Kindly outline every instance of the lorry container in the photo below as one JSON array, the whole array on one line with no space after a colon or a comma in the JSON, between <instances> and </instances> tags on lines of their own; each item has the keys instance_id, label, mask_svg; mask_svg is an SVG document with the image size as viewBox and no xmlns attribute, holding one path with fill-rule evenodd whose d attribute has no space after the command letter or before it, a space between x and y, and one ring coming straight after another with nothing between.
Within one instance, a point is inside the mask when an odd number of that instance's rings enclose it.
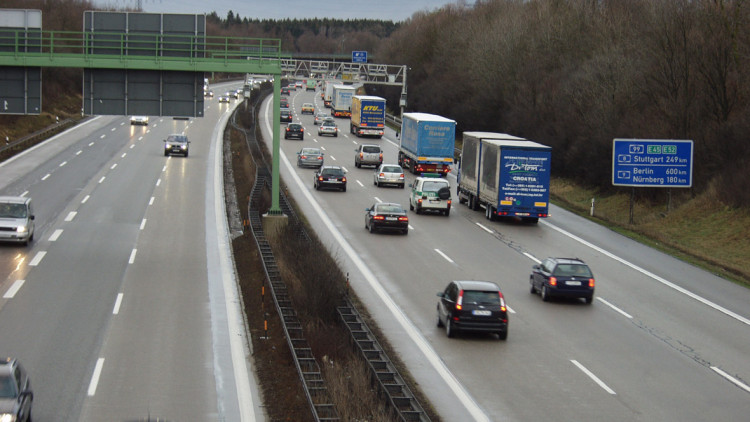
<instances>
[{"instance_id":1,"label":"lorry container","mask_svg":"<svg viewBox=\"0 0 750 422\"><path fill-rule=\"evenodd\" d=\"M331 108L332 97L333 93L333 88L336 81L328 80L324 82L323 88L321 91L321 96L324 102L324 106L327 108Z\"/></svg>"},{"instance_id":2,"label":"lorry container","mask_svg":"<svg viewBox=\"0 0 750 422\"><path fill-rule=\"evenodd\" d=\"M385 125L385 111L386 99L375 96L364 96L356 95L352 97L350 131L358 137L373 137L380 138L384 135Z\"/></svg>"},{"instance_id":3,"label":"lorry container","mask_svg":"<svg viewBox=\"0 0 750 422\"><path fill-rule=\"evenodd\" d=\"M403 113L398 156L398 163L404 168L408 168L413 174L428 173L435 173L445 176L450 170L453 162L455 143L455 121L441 116L425 113Z\"/></svg>"},{"instance_id":4,"label":"lorry container","mask_svg":"<svg viewBox=\"0 0 750 422\"><path fill-rule=\"evenodd\" d=\"M551 158L551 147L508 134L484 132L464 132L463 137L463 144L458 175L457 195L460 203L466 203L473 211L484 207L486 219L493 220L498 217L518 217L527 222L538 223L538 218L549 217L549 189Z\"/></svg>"},{"instance_id":5,"label":"lorry container","mask_svg":"<svg viewBox=\"0 0 750 422\"><path fill-rule=\"evenodd\" d=\"M307 79L306 84L306 91L315 91L316 89L317 84L316 80L311 78L312 79Z\"/></svg>"},{"instance_id":6,"label":"lorry container","mask_svg":"<svg viewBox=\"0 0 750 422\"><path fill-rule=\"evenodd\" d=\"M357 90L351 85L338 85L333 85L333 91L331 103L332 113L333 117L351 117L351 112L352 98Z\"/></svg>"}]
</instances>

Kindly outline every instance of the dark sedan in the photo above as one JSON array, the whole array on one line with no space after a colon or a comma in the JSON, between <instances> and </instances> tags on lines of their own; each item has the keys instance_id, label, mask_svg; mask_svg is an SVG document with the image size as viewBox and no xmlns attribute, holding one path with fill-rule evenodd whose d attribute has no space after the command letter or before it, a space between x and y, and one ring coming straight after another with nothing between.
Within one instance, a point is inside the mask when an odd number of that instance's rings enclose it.
<instances>
[{"instance_id":1,"label":"dark sedan","mask_svg":"<svg viewBox=\"0 0 750 422\"><path fill-rule=\"evenodd\" d=\"M304 129L302 125L298 123L288 123L285 130L284 137L285 139L296 138L301 139L299 140L304 140Z\"/></svg>"},{"instance_id":2,"label":"dark sedan","mask_svg":"<svg viewBox=\"0 0 750 422\"><path fill-rule=\"evenodd\" d=\"M487 281L472 281L451 281L444 291L438 293L439 298L437 306L437 327L445 327L447 337L453 337L459 332L496 333L501 340L506 340L508 333L508 323L507 308L504 297L497 284Z\"/></svg>"},{"instance_id":3,"label":"dark sedan","mask_svg":"<svg viewBox=\"0 0 750 422\"><path fill-rule=\"evenodd\" d=\"M595 279L589 267L581 260L577 258L555 258L551 257L545 259L538 265L533 265L530 277L530 292L534 294L539 292L543 301L549 301L552 297L583 298L588 305L592 302L595 288Z\"/></svg>"},{"instance_id":4,"label":"dark sedan","mask_svg":"<svg viewBox=\"0 0 750 422\"><path fill-rule=\"evenodd\" d=\"M323 166L315 173L313 186L316 190L325 189L336 189L345 192L347 181L344 170L338 166Z\"/></svg>"},{"instance_id":5,"label":"dark sedan","mask_svg":"<svg viewBox=\"0 0 750 422\"><path fill-rule=\"evenodd\" d=\"M409 229L409 221L406 210L400 204L394 203L376 203L366 209L365 220L365 228L372 233L376 231L385 230L397 231L406 235Z\"/></svg>"}]
</instances>

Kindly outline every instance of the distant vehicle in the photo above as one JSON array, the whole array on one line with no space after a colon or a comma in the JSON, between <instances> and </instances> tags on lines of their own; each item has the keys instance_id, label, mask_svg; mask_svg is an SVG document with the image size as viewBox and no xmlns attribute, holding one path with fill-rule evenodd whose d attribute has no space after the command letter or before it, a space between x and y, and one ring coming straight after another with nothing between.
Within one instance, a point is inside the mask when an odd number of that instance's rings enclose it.
<instances>
[{"instance_id":1,"label":"distant vehicle","mask_svg":"<svg viewBox=\"0 0 750 422\"><path fill-rule=\"evenodd\" d=\"M149 117L147 116L131 116L130 119L130 124L133 125L146 125L146 127L149 123Z\"/></svg>"},{"instance_id":2,"label":"distant vehicle","mask_svg":"<svg viewBox=\"0 0 750 422\"><path fill-rule=\"evenodd\" d=\"M328 115L320 112L316 114L314 118L314 125L318 125L323 122Z\"/></svg>"},{"instance_id":3,"label":"distant vehicle","mask_svg":"<svg viewBox=\"0 0 750 422\"><path fill-rule=\"evenodd\" d=\"M354 87L350 85L333 85L333 92L331 101L332 115L335 117L350 117L351 115L352 98L356 91Z\"/></svg>"},{"instance_id":4,"label":"distant vehicle","mask_svg":"<svg viewBox=\"0 0 750 422\"><path fill-rule=\"evenodd\" d=\"M317 83L316 82L314 79L308 79L306 83L306 91L315 91Z\"/></svg>"},{"instance_id":5,"label":"distant vehicle","mask_svg":"<svg viewBox=\"0 0 750 422\"><path fill-rule=\"evenodd\" d=\"M290 95L290 89L288 88L281 88L281 90L280 94L283 95Z\"/></svg>"},{"instance_id":6,"label":"distant vehicle","mask_svg":"<svg viewBox=\"0 0 750 422\"><path fill-rule=\"evenodd\" d=\"M498 335L500 340L506 340L508 333L508 322L507 309L504 297L497 284L487 281L451 281L443 292L436 293L439 298L437 305L437 327L445 327L447 337L453 337L460 332L473 332L494 333Z\"/></svg>"},{"instance_id":7,"label":"distant vehicle","mask_svg":"<svg viewBox=\"0 0 750 422\"><path fill-rule=\"evenodd\" d=\"M204 94L207 97L211 98L215 95L214 94L213 90L207 90L209 91L205 91Z\"/></svg>"},{"instance_id":8,"label":"distant vehicle","mask_svg":"<svg viewBox=\"0 0 750 422\"><path fill-rule=\"evenodd\" d=\"M295 83L291 83L287 85L287 88L291 91L295 91L296 89L296 85Z\"/></svg>"},{"instance_id":9,"label":"distant vehicle","mask_svg":"<svg viewBox=\"0 0 750 422\"><path fill-rule=\"evenodd\" d=\"M376 167L383 163L383 152L380 146L378 145L360 144L355 151L355 167L360 168L364 165L371 165Z\"/></svg>"},{"instance_id":10,"label":"distant vehicle","mask_svg":"<svg viewBox=\"0 0 750 422\"><path fill-rule=\"evenodd\" d=\"M320 148L311 147L307 147L301 149L297 154L297 167L319 167L323 166L324 162L324 154Z\"/></svg>"},{"instance_id":11,"label":"distant vehicle","mask_svg":"<svg viewBox=\"0 0 750 422\"><path fill-rule=\"evenodd\" d=\"M397 231L405 235L408 235L408 227L409 221L406 210L399 204L382 202L383 203L376 203L365 209L365 228L371 233L383 230Z\"/></svg>"},{"instance_id":12,"label":"distant vehicle","mask_svg":"<svg viewBox=\"0 0 750 422\"><path fill-rule=\"evenodd\" d=\"M301 88L303 87L303 83L300 81L296 81L294 85L296 89L297 88Z\"/></svg>"},{"instance_id":13,"label":"distant vehicle","mask_svg":"<svg viewBox=\"0 0 750 422\"><path fill-rule=\"evenodd\" d=\"M356 95L352 97L351 111L350 132L354 134L358 137L373 137L380 138L384 135L385 123L385 111L386 101L384 98L373 96L364 96Z\"/></svg>"},{"instance_id":14,"label":"distant vehicle","mask_svg":"<svg viewBox=\"0 0 750 422\"><path fill-rule=\"evenodd\" d=\"M315 111L315 106L311 103L303 103L303 104L301 108L301 114L310 114L314 115Z\"/></svg>"},{"instance_id":15,"label":"distant vehicle","mask_svg":"<svg viewBox=\"0 0 750 422\"><path fill-rule=\"evenodd\" d=\"M338 166L322 166L315 174L313 187L317 190L328 188L336 189L345 192L347 181L344 170Z\"/></svg>"},{"instance_id":16,"label":"distant vehicle","mask_svg":"<svg viewBox=\"0 0 750 422\"><path fill-rule=\"evenodd\" d=\"M189 141L186 135L179 134L171 134L164 141L164 155L167 156L174 154L181 155L188 158L189 152Z\"/></svg>"},{"instance_id":17,"label":"distant vehicle","mask_svg":"<svg viewBox=\"0 0 750 422\"><path fill-rule=\"evenodd\" d=\"M288 123L285 130L284 138L287 139L293 138L297 138L304 141L304 129L302 125L298 123Z\"/></svg>"},{"instance_id":18,"label":"distant vehicle","mask_svg":"<svg viewBox=\"0 0 750 422\"><path fill-rule=\"evenodd\" d=\"M450 214L451 206L452 202L451 197L450 185L447 179L436 177L417 177L414 182L410 185L411 189L409 197L409 204L410 210L414 210L418 215L425 211L436 211L447 216Z\"/></svg>"},{"instance_id":19,"label":"distant vehicle","mask_svg":"<svg viewBox=\"0 0 750 422\"><path fill-rule=\"evenodd\" d=\"M26 371L20 363L15 358L6 358L0 361L0 421L5 422L31 422L31 414L33 398L33 394L31 387L30 379Z\"/></svg>"},{"instance_id":20,"label":"distant vehicle","mask_svg":"<svg viewBox=\"0 0 750 422\"><path fill-rule=\"evenodd\" d=\"M290 109L281 109L280 112L280 122L292 122L293 119L292 114Z\"/></svg>"},{"instance_id":21,"label":"distant vehicle","mask_svg":"<svg viewBox=\"0 0 750 422\"><path fill-rule=\"evenodd\" d=\"M0 241L5 242L24 243L22 244L27 245L33 240L35 228L34 220L35 220L31 199L29 197L11 196L0 196Z\"/></svg>"},{"instance_id":22,"label":"distant vehicle","mask_svg":"<svg viewBox=\"0 0 750 422\"><path fill-rule=\"evenodd\" d=\"M436 173L447 175L453 163L455 140L455 133L456 121L440 116L426 113L403 113L398 159L398 163L404 168L408 168L413 174L428 173Z\"/></svg>"},{"instance_id":23,"label":"distant vehicle","mask_svg":"<svg viewBox=\"0 0 750 422\"><path fill-rule=\"evenodd\" d=\"M530 290L532 294L540 293L543 301L548 301L554 297L583 298L587 304L592 303L595 287L595 279L589 267L581 260L577 258L555 258L551 257L545 259L540 264L532 266L532 272L530 276Z\"/></svg>"},{"instance_id":24,"label":"distant vehicle","mask_svg":"<svg viewBox=\"0 0 750 422\"><path fill-rule=\"evenodd\" d=\"M377 170L373 174L373 184L378 187L386 185L395 185L398 187L403 189L405 185L405 178L403 170L398 164L381 164Z\"/></svg>"},{"instance_id":25,"label":"distant vehicle","mask_svg":"<svg viewBox=\"0 0 750 422\"><path fill-rule=\"evenodd\" d=\"M280 101L280 108L290 108L289 105L288 99L284 98L281 98Z\"/></svg>"},{"instance_id":26,"label":"distant vehicle","mask_svg":"<svg viewBox=\"0 0 750 422\"><path fill-rule=\"evenodd\" d=\"M338 137L338 128L335 122L326 120L319 126L318 131L318 136L327 135L331 135L334 137Z\"/></svg>"},{"instance_id":27,"label":"distant vehicle","mask_svg":"<svg viewBox=\"0 0 750 422\"><path fill-rule=\"evenodd\" d=\"M472 211L484 208L486 219L493 220L497 217L514 217L530 223L538 223L539 218L549 217L549 189L551 169L551 147L507 134L482 132L464 132L461 157L458 177L458 199L460 203L466 203Z\"/></svg>"},{"instance_id":28,"label":"distant vehicle","mask_svg":"<svg viewBox=\"0 0 750 422\"><path fill-rule=\"evenodd\" d=\"M240 90L234 90L236 91L232 91L228 92L229 96L230 96L235 99L238 99L240 94Z\"/></svg>"},{"instance_id":29,"label":"distant vehicle","mask_svg":"<svg viewBox=\"0 0 750 422\"><path fill-rule=\"evenodd\" d=\"M225 95L223 95L219 97L218 102L221 103L230 103L231 100L229 96Z\"/></svg>"}]
</instances>

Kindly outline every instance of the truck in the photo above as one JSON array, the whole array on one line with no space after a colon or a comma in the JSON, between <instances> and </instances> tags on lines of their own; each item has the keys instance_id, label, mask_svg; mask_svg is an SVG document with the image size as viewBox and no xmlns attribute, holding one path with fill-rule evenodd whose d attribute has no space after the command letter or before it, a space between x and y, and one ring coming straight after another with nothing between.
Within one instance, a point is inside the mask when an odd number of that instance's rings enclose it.
<instances>
[{"instance_id":1,"label":"truck","mask_svg":"<svg viewBox=\"0 0 750 422\"><path fill-rule=\"evenodd\" d=\"M351 114L350 131L358 137L365 137L370 136L380 138L384 135L385 123L385 111L386 99L375 96L356 95L352 97Z\"/></svg>"},{"instance_id":2,"label":"truck","mask_svg":"<svg viewBox=\"0 0 750 422\"><path fill-rule=\"evenodd\" d=\"M523 221L536 224L540 218L549 217L549 191L551 156L551 147L519 137L502 133L480 132L464 132L463 143L458 174L457 196L460 203L466 203L471 210L484 209L486 218L492 221L499 217L510 217L519 218Z\"/></svg>"},{"instance_id":3,"label":"truck","mask_svg":"<svg viewBox=\"0 0 750 422\"><path fill-rule=\"evenodd\" d=\"M332 97L333 93L333 87L335 84L335 82L331 80L324 81L323 89L321 91L321 96L323 101L326 108L331 108Z\"/></svg>"},{"instance_id":4,"label":"truck","mask_svg":"<svg viewBox=\"0 0 750 422\"><path fill-rule=\"evenodd\" d=\"M306 91L315 91L316 89L317 83L315 79L309 78L311 79L307 79L306 84Z\"/></svg>"},{"instance_id":5,"label":"truck","mask_svg":"<svg viewBox=\"0 0 750 422\"><path fill-rule=\"evenodd\" d=\"M403 168L409 169L413 174L432 173L444 176L451 171L451 166L454 161L455 135L456 121L437 115L425 113L403 113L398 156L398 163Z\"/></svg>"},{"instance_id":6,"label":"truck","mask_svg":"<svg viewBox=\"0 0 750 422\"><path fill-rule=\"evenodd\" d=\"M352 98L357 90L352 85L342 85L338 84L333 86L333 92L331 101L332 115L335 117L351 117L351 112Z\"/></svg>"}]
</instances>

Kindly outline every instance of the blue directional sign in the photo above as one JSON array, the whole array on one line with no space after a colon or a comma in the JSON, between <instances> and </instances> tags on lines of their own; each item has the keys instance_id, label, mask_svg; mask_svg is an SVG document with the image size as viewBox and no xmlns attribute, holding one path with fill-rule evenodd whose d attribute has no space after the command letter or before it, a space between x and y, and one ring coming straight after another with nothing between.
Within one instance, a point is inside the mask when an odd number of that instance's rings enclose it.
<instances>
[{"instance_id":1,"label":"blue directional sign","mask_svg":"<svg viewBox=\"0 0 750 422\"><path fill-rule=\"evenodd\" d=\"M612 184L616 186L651 187L692 187L693 140L653 140L631 139L613 139L613 162Z\"/></svg>"},{"instance_id":2,"label":"blue directional sign","mask_svg":"<svg viewBox=\"0 0 750 422\"><path fill-rule=\"evenodd\" d=\"M355 63L367 63L367 52L365 51L352 51L352 62Z\"/></svg>"}]
</instances>

